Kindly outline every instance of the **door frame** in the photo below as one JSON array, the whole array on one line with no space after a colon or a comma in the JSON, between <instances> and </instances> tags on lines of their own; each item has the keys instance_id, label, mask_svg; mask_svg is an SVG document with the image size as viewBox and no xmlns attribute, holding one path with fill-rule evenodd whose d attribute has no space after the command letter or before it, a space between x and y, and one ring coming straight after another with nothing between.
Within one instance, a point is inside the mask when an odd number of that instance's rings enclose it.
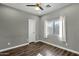
<instances>
[{"instance_id":1,"label":"door frame","mask_svg":"<svg viewBox=\"0 0 79 59\"><path fill-rule=\"evenodd\" d=\"M35 42L36 40L36 20L34 19L28 19L28 42ZM33 34L34 38L33 36L34 39L30 39L30 35L31 33L29 33L33 31L30 29L29 31L30 23L29 25L29 20L33 20L34 23L30 22L34 25L34 32L31 34ZM31 31L30 32L30 30L31 30Z\"/></svg>"}]
</instances>

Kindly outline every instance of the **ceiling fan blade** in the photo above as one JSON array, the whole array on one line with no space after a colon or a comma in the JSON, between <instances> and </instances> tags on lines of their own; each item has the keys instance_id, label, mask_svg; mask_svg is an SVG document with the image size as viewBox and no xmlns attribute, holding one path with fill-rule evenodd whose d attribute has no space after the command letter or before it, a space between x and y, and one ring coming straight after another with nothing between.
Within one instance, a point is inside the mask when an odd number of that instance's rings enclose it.
<instances>
[{"instance_id":1,"label":"ceiling fan blade","mask_svg":"<svg viewBox=\"0 0 79 59\"><path fill-rule=\"evenodd\" d=\"M28 6L37 6L35 5L25 5Z\"/></svg>"},{"instance_id":2,"label":"ceiling fan blade","mask_svg":"<svg viewBox=\"0 0 79 59\"><path fill-rule=\"evenodd\" d=\"M42 10L44 10L41 6L37 6Z\"/></svg>"}]
</instances>

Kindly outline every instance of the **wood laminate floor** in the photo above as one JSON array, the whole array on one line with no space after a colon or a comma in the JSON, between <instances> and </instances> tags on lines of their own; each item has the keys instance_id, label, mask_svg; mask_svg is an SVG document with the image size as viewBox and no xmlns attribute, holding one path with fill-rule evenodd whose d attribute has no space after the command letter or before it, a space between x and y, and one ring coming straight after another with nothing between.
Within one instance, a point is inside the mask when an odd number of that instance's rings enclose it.
<instances>
[{"instance_id":1,"label":"wood laminate floor","mask_svg":"<svg viewBox=\"0 0 79 59\"><path fill-rule=\"evenodd\" d=\"M52 46L42 42L37 42L35 43L31 43L25 46L24 46L17 48L13 49L3 52L0 53L0 56L78 56L78 54L73 53L59 48Z\"/></svg>"}]
</instances>

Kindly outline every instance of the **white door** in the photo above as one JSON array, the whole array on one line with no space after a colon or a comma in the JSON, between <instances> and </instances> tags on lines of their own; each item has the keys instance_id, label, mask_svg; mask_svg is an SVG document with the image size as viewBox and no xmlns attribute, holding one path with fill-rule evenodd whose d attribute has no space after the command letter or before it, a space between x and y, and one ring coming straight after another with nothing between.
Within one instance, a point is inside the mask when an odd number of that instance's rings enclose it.
<instances>
[{"instance_id":1,"label":"white door","mask_svg":"<svg viewBox=\"0 0 79 59\"><path fill-rule=\"evenodd\" d=\"M30 42L34 42L35 41L36 33L36 29L35 31L36 25L36 20L30 19L28 21L28 28L29 26L28 31L29 31L28 36L29 36L28 39L29 37L28 41Z\"/></svg>"}]
</instances>

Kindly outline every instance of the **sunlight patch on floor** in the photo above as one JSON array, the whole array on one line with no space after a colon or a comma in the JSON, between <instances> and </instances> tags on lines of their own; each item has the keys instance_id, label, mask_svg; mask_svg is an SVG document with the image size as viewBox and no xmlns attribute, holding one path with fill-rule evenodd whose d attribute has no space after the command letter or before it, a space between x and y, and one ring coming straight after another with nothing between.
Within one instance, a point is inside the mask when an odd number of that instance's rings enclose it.
<instances>
[{"instance_id":1,"label":"sunlight patch on floor","mask_svg":"<svg viewBox=\"0 0 79 59\"><path fill-rule=\"evenodd\" d=\"M39 53L37 56L43 56L43 55Z\"/></svg>"}]
</instances>

